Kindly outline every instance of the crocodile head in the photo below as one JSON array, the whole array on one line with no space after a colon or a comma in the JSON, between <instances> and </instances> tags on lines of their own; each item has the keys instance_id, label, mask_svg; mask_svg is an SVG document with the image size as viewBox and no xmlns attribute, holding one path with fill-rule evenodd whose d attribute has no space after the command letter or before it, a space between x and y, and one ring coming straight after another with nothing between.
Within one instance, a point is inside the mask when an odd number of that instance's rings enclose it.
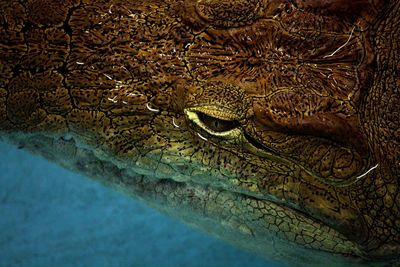
<instances>
[{"instance_id":1,"label":"crocodile head","mask_svg":"<svg viewBox=\"0 0 400 267\"><path fill-rule=\"evenodd\" d=\"M0 132L3 139L139 198L162 211L245 248L281 261L321 264L328 260L337 264L354 264L368 260L397 260L400 254L399 175L400 171L399 126L399 71L400 4L395 1L344 1L178 0L136 0L70 1L36 0L32 1L0 1Z\"/></svg>"}]
</instances>

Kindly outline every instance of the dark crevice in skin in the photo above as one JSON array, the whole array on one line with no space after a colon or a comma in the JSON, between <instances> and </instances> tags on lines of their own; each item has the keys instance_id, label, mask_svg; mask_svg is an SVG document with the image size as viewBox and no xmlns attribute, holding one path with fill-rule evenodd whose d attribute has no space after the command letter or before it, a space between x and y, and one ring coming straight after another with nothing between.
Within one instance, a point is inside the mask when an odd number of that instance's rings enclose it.
<instances>
[{"instance_id":1,"label":"dark crevice in skin","mask_svg":"<svg viewBox=\"0 0 400 267\"><path fill-rule=\"evenodd\" d=\"M276 152L263 144L264 143L260 142L256 139L250 135L245 131L243 131L244 135L247 140L251 144L255 147L261 150L275 154L276 154Z\"/></svg>"},{"instance_id":2,"label":"dark crevice in skin","mask_svg":"<svg viewBox=\"0 0 400 267\"><path fill-rule=\"evenodd\" d=\"M29 47L29 43L26 40L26 35L30 30L34 28L34 24L30 21L26 21L23 28L22 27L21 31L24 35L24 37L25 43L24 43L28 50ZM16 63L12 70L15 77L24 72L20 63L20 60L17 65ZM33 72L35 71L33 70L32 70Z\"/></svg>"},{"instance_id":3,"label":"dark crevice in skin","mask_svg":"<svg viewBox=\"0 0 400 267\"><path fill-rule=\"evenodd\" d=\"M35 24L28 20L25 24L22 30L23 33L25 34L32 29L35 28Z\"/></svg>"},{"instance_id":4,"label":"dark crevice in skin","mask_svg":"<svg viewBox=\"0 0 400 267\"><path fill-rule=\"evenodd\" d=\"M69 22L73 13L78 7L76 8L70 8L68 12L67 16L64 22L63 23L63 28L65 33L71 38L72 38L73 31L70 25L69 26Z\"/></svg>"},{"instance_id":5,"label":"dark crevice in skin","mask_svg":"<svg viewBox=\"0 0 400 267\"><path fill-rule=\"evenodd\" d=\"M73 31L70 25L70 21L72 16L75 11L83 6L83 4L82 0L81 0L79 4L75 6L69 8L68 11L67 15L63 23L62 27L64 31L69 37L68 49L68 53L65 60L60 68L58 68L59 73L61 74L63 78L61 82L64 88L68 89L67 91L68 95L71 100L74 99L70 89L70 85L69 87L66 80L67 78L68 70L67 66L71 55L71 48L73 44L72 42L73 32ZM74 101L70 102L73 108L77 108ZM69 128L68 125L68 120L66 120L67 128Z\"/></svg>"}]
</instances>

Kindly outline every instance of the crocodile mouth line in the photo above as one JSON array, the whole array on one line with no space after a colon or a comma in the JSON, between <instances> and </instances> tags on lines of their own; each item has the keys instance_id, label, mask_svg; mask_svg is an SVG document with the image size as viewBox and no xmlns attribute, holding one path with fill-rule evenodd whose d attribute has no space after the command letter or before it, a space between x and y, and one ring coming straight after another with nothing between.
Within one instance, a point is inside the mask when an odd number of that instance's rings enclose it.
<instances>
[{"instance_id":1,"label":"crocodile mouth line","mask_svg":"<svg viewBox=\"0 0 400 267\"><path fill-rule=\"evenodd\" d=\"M372 166L370 160L360 156L357 150L351 154L357 160L363 161L362 166L355 166L351 174L345 171L341 172L341 167L338 167L337 176L332 168L335 163L336 159L330 159L330 173L326 174L319 173L311 167L294 158L289 155L282 154L278 151L258 140L244 129L239 121L238 115L225 116L218 108L213 110L206 106L190 108L185 110L188 121L194 126L193 135L197 135L204 141L210 142L217 146L219 141L231 143L233 141L236 145L245 147L245 153L255 154L264 159L280 162L287 166L293 166L297 169L300 169L310 176L323 183L337 187L347 187L357 182L373 170L379 165ZM339 150L340 144L333 140L320 138L330 143L321 144L326 147L330 146L338 153L344 153L342 152L351 153L346 150ZM231 152L229 147L220 146L220 148ZM324 153L327 154L331 149ZM235 142L236 139L241 141ZM209 136L210 138L204 137Z\"/></svg>"},{"instance_id":2,"label":"crocodile mouth line","mask_svg":"<svg viewBox=\"0 0 400 267\"><path fill-rule=\"evenodd\" d=\"M244 136L249 143L261 151L263 151L269 155L272 155L273 158L282 162L291 164L296 167L301 169L310 175L323 183L327 183L327 180L321 177L317 174L310 170L308 168L289 158L280 156L279 153L268 147L255 139L244 131L243 130ZM329 183L337 187L346 187L351 185L357 182L361 179L365 177L374 170L379 167L379 164L372 165L369 161L366 165L370 167L365 167L356 175L354 175L347 179L342 181L329 181Z\"/></svg>"}]
</instances>

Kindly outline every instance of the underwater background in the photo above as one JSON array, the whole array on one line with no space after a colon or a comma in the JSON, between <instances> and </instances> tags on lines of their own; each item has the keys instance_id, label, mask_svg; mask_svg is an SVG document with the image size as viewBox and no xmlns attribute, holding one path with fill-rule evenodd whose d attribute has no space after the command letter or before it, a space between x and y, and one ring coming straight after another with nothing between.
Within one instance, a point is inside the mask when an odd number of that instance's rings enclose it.
<instances>
[{"instance_id":1,"label":"underwater background","mask_svg":"<svg viewBox=\"0 0 400 267\"><path fill-rule=\"evenodd\" d=\"M64 169L39 157L30 154L11 145L0 142L0 267L17 266L41 267L52 266L56 267L69 266L109 266L143 267L152 266L166 267L189 266L198 267L202 266L257 267L284 267L284 265L269 261L241 250L191 228L154 210L135 200L106 188L93 181Z\"/></svg>"}]
</instances>

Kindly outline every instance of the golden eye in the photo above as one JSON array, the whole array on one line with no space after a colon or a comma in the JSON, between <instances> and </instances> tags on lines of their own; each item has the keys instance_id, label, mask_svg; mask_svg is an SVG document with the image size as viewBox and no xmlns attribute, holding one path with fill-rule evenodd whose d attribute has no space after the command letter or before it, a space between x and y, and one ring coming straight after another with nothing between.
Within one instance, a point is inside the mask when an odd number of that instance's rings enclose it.
<instances>
[{"instance_id":1,"label":"golden eye","mask_svg":"<svg viewBox=\"0 0 400 267\"><path fill-rule=\"evenodd\" d=\"M240 125L238 121L233 119L223 119L212 116L200 111L187 109L185 112L189 120L205 131L212 135L220 137L226 137L230 138L239 136L241 134L241 130L239 128Z\"/></svg>"},{"instance_id":2,"label":"golden eye","mask_svg":"<svg viewBox=\"0 0 400 267\"><path fill-rule=\"evenodd\" d=\"M233 120L224 120L213 117L200 112L197 113L197 114L200 121L209 128L213 131L218 132L224 132L229 131L238 127L239 125L237 121Z\"/></svg>"}]
</instances>

